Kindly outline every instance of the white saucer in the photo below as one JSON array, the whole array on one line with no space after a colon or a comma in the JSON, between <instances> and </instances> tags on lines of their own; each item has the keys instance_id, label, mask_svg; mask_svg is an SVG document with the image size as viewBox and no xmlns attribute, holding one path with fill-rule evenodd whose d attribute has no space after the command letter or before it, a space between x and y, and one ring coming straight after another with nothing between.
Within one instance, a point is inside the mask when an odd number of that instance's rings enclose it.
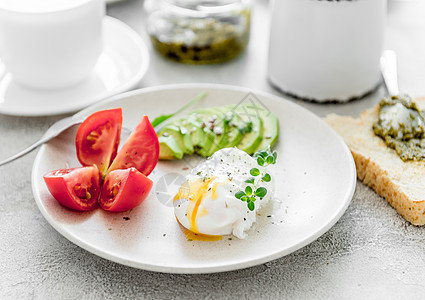
<instances>
[{"instance_id":1,"label":"white saucer","mask_svg":"<svg viewBox=\"0 0 425 300\"><path fill-rule=\"evenodd\" d=\"M149 61L149 55L148 48L139 35L123 22L111 17L104 17L104 50L91 75L84 81L67 89L49 90L39 90L27 88L16 83L11 74L6 71L0 60L0 113L9 115L22 116L45 116L73 112L113 95L126 91L136 86L148 69Z\"/></svg>"}]
</instances>

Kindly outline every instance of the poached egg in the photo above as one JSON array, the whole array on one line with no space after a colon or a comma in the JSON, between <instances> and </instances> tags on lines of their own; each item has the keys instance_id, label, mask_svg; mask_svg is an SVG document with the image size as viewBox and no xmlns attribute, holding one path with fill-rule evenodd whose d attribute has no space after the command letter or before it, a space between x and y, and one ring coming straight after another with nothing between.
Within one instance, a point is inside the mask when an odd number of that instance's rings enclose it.
<instances>
[{"instance_id":1,"label":"poached egg","mask_svg":"<svg viewBox=\"0 0 425 300\"><path fill-rule=\"evenodd\" d=\"M256 159L235 147L222 149L214 153L211 157L194 168L180 188L173 201L175 216L180 224L192 232L207 235L233 235L241 239L245 238L249 229L256 220L257 212L260 208L267 204L274 194L274 181L265 182L261 178L265 173L271 174L266 167L258 166ZM235 194L240 191L244 191L248 185L257 187L263 187L267 189L266 195L262 198L256 198L254 210L249 209L246 201L237 198ZM249 171L254 168L258 169L261 175L252 176ZM251 184L245 181L254 178L255 182Z\"/></svg>"}]
</instances>

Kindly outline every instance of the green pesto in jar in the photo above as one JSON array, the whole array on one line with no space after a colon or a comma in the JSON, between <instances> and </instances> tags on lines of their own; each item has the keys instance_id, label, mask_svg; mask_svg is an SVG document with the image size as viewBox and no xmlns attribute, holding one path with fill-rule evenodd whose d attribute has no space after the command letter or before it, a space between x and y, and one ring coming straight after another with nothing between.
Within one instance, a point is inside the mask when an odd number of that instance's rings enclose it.
<instances>
[{"instance_id":1,"label":"green pesto in jar","mask_svg":"<svg viewBox=\"0 0 425 300\"><path fill-rule=\"evenodd\" d=\"M249 41L250 29L250 12L247 10L222 20L213 18L197 19L196 18L176 19L171 18L167 20L167 31L163 32L155 29L150 32L150 37L152 44L157 51L164 56L177 62L191 64L211 64L225 62L239 55L246 47Z\"/></svg>"},{"instance_id":2,"label":"green pesto in jar","mask_svg":"<svg viewBox=\"0 0 425 300\"><path fill-rule=\"evenodd\" d=\"M423 112L417 106L408 95L401 95L397 96L393 96L382 99L379 104L379 116L378 121L373 124L373 129L375 134L383 139L387 146L395 150L399 156L403 161L414 160L425 160L425 121Z\"/></svg>"}]
</instances>

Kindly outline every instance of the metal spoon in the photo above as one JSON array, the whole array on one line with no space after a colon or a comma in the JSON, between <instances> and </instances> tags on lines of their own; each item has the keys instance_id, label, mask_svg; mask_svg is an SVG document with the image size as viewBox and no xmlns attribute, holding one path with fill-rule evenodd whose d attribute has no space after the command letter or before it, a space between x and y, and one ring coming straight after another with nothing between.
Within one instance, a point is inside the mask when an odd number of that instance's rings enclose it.
<instances>
[{"instance_id":1,"label":"metal spoon","mask_svg":"<svg viewBox=\"0 0 425 300\"><path fill-rule=\"evenodd\" d=\"M389 95L394 96L399 95L399 91L397 73L397 57L395 51L391 50L385 50L380 60L381 70Z\"/></svg>"},{"instance_id":2,"label":"metal spoon","mask_svg":"<svg viewBox=\"0 0 425 300\"><path fill-rule=\"evenodd\" d=\"M40 139L33 144L28 147L20 152L0 162L0 166L4 165L17 159L27 154L35 149L39 146L49 141L60 134L60 133L74 125L81 123L84 120L80 117L71 116L60 120L56 122L50 127L47 130Z\"/></svg>"}]
</instances>

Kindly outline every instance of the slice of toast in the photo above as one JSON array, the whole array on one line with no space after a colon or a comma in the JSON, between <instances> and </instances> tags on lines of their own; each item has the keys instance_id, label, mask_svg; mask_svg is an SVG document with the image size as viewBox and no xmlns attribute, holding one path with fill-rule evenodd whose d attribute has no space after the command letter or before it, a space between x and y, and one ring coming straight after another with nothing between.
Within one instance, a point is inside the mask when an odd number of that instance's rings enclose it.
<instances>
[{"instance_id":1,"label":"slice of toast","mask_svg":"<svg viewBox=\"0 0 425 300\"><path fill-rule=\"evenodd\" d=\"M415 225L425 225L425 161L402 161L394 150L387 147L383 140L375 135L372 128L373 123L377 121L378 117L379 106L375 107L363 112L358 119L347 116L341 116L333 114L328 115L325 120L344 140L350 149L356 165L358 178L365 184L374 189L378 194L386 199L390 205L394 207L398 213L408 221ZM425 98L418 98L414 100L422 110L425 106Z\"/></svg>"}]
</instances>

